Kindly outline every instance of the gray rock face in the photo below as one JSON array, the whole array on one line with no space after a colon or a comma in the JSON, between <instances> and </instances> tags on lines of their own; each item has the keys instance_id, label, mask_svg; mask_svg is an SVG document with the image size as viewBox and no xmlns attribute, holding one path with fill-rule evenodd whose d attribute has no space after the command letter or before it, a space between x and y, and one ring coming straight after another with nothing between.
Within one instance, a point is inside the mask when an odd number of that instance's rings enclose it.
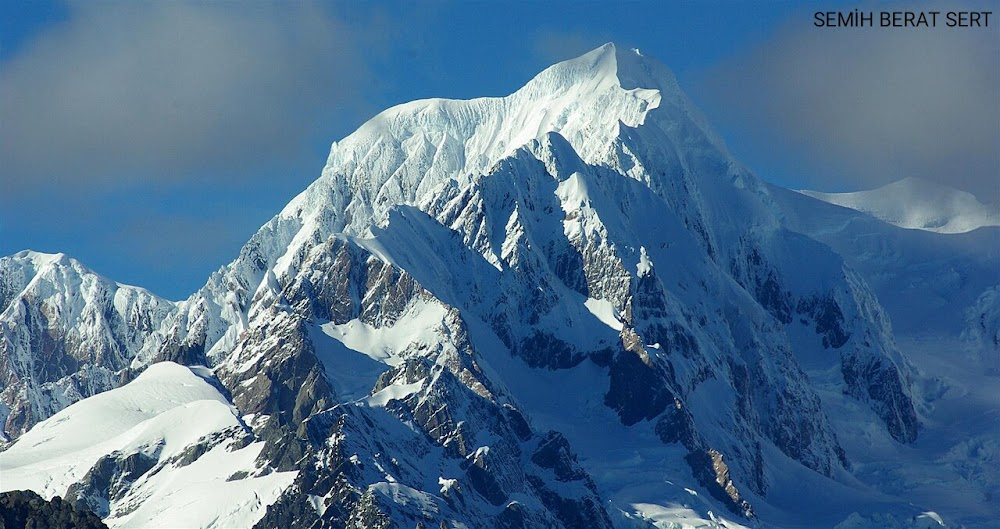
<instances>
[{"instance_id":1,"label":"gray rock face","mask_svg":"<svg viewBox=\"0 0 1000 529\"><path fill-rule=\"evenodd\" d=\"M754 517L754 512L749 503L741 497L740 493L730 477L729 468L723 460L722 454L712 449L704 451L692 451L685 458L700 483L708 489L712 496L721 501L733 512L749 517Z\"/></svg>"},{"instance_id":2,"label":"gray rock face","mask_svg":"<svg viewBox=\"0 0 1000 529\"><path fill-rule=\"evenodd\" d=\"M907 443L916 440L918 426L909 381L909 368L894 349L887 319L868 287L829 250L815 242L786 233L787 240L762 246L774 253L821 254L829 260L831 264L798 274L809 276L808 290L789 284L790 271L783 272L775 268L761 252L753 247L747 249L748 239L741 241L741 254L746 256L733 261L733 273L762 306L787 328L801 325L814 332L825 356L836 355L843 378L844 392L867 403L885 423L888 431L899 442ZM831 283L838 285L825 291L815 289L814 284ZM811 348L805 344L800 344L798 353Z\"/></svg>"},{"instance_id":3,"label":"gray rock face","mask_svg":"<svg viewBox=\"0 0 1000 529\"><path fill-rule=\"evenodd\" d=\"M65 499L71 503L75 508L89 510L103 518L109 516L108 504L111 498L120 497L129 484L153 468L157 460L138 452L127 455L116 453L100 458L81 481L70 486L66 493Z\"/></svg>"},{"instance_id":4,"label":"gray rock face","mask_svg":"<svg viewBox=\"0 0 1000 529\"><path fill-rule=\"evenodd\" d=\"M243 371L220 370L220 378L229 388L233 388L233 401L243 412L272 416L281 423L297 428L310 415L331 405L334 401L333 391L323 373L323 368L316 356L303 319L294 315L283 313L266 322L259 328L246 333L240 343L238 352L250 350L259 355L257 361L252 363Z\"/></svg>"},{"instance_id":5,"label":"gray rock face","mask_svg":"<svg viewBox=\"0 0 1000 529\"><path fill-rule=\"evenodd\" d=\"M264 527L279 523L291 526L343 527L349 525L397 527L414 526L436 527L458 521L470 527L493 527L493 508L502 507L504 523L534 527L611 527L610 519L601 506L594 482L579 466L567 441L554 431L544 436L533 432L515 408L501 405L472 391L444 366L416 358L383 374L373 394L403 385L421 386L408 396L389 400L384 409L340 405L311 417L306 423L308 452L298 463L301 470L295 486L271 507L259 526ZM305 494L324 498L321 513L300 501ZM442 490L431 496L421 484L435 481ZM539 499L535 507L511 500L512 496ZM487 438L499 440L488 447L478 446L477 440ZM429 503L433 508L416 508L415 498ZM399 421L416 426L416 431L401 429ZM434 469L447 469L441 477Z\"/></svg>"},{"instance_id":6,"label":"gray rock face","mask_svg":"<svg viewBox=\"0 0 1000 529\"><path fill-rule=\"evenodd\" d=\"M843 362L842 373L851 395L860 400L871 402L874 410L886 423L892 437L901 442L907 443L916 440L919 426L910 398L905 392L905 385L896 370L883 364L878 360L863 360L851 357Z\"/></svg>"},{"instance_id":7,"label":"gray rock face","mask_svg":"<svg viewBox=\"0 0 1000 529\"><path fill-rule=\"evenodd\" d=\"M107 529L106 525L92 512L76 509L68 502L58 497L51 498L48 502L32 491L8 491L0 493L0 527L13 529L20 528L54 529L58 528L71 527L75 529Z\"/></svg>"},{"instance_id":8,"label":"gray rock face","mask_svg":"<svg viewBox=\"0 0 1000 529\"><path fill-rule=\"evenodd\" d=\"M662 413L674 400L674 396L666 386L667 374L657 372L657 367L650 361L638 336L630 329L626 328L622 330L624 350L614 356L608 366L610 383L604 402L618 414L623 424L630 426L642 420L652 420Z\"/></svg>"}]
</instances>

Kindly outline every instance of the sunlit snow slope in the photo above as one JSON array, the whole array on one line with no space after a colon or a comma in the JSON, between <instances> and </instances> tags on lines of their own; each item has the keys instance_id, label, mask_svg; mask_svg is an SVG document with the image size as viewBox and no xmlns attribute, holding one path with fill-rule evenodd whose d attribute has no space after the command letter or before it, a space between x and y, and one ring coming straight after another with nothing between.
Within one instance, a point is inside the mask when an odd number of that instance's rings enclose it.
<instances>
[{"instance_id":1,"label":"sunlit snow slope","mask_svg":"<svg viewBox=\"0 0 1000 529\"><path fill-rule=\"evenodd\" d=\"M251 527L296 475L292 472L263 474L255 459L264 445L237 434L246 430L226 398L194 369L166 362L151 366L129 384L80 401L35 426L6 451L0 453L0 486L4 490L31 489L47 497L60 494L70 501L82 499L112 527ZM89 495L99 499L102 492L111 494L111 501L87 501ZM120 469L128 469L118 480L106 481Z\"/></svg>"}]
</instances>

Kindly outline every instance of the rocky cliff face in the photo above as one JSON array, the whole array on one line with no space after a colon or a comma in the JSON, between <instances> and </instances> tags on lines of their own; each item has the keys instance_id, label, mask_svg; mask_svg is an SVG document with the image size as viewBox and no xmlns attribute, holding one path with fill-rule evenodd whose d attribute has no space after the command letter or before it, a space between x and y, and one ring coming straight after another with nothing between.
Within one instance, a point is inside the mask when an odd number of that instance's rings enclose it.
<instances>
[{"instance_id":1,"label":"rocky cliff face","mask_svg":"<svg viewBox=\"0 0 1000 529\"><path fill-rule=\"evenodd\" d=\"M873 414L897 442L912 442L918 434L907 365L895 349L888 321L866 284L830 250L784 228L767 189L731 156L664 67L634 52L607 45L574 60L551 67L510 97L465 101L425 100L387 110L333 147L322 176L254 236L233 262L214 273L204 288L176 306L136 289L100 282L79 313L63 314L81 280L49 280L62 297L41 296L20 283L39 283L39 270L3 273L2 362L8 431L13 437L73 401L116 386L144 367L163 360L210 366L255 439L264 442L259 465L297 474L257 522L258 526L381 527L641 527L653 522L644 493L687 495L681 483L710 497L694 508L708 521L721 509L740 519L751 519L787 464L833 480L850 467L809 374L813 369L839 373L830 383ZM73 397L47 398L43 384L77 388ZM623 446L636 455L617 461Z\"/></svg>"},{"instance_id":2,"label":"rocky cliff face","mask_svg":"<svg viewBox=\"0 0 1000 529\"><path fill-rule=\"evenodd\" d=\"M102 523L100 518L91 512L76 510L67 502L58 497L47 501L31 491L10 491L0 493L0 527L7 528L29 527L36 528L45 528L72 527L82 529L107 529L106 525Z\"/></svg>"}]
</instances>

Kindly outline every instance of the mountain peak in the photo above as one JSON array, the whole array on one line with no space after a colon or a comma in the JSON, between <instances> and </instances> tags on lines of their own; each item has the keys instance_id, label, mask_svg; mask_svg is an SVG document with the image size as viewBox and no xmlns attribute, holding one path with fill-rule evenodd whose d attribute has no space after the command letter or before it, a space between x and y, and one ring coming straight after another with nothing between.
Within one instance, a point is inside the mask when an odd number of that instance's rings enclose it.
<instances>
[{"instance_id":1,"label":"mountain peak","mask_svg":"<svg viewBox=\"0 0 1000 529\"><path fill-rule=\"evenodd\" d=\"M331 229L360 235L385 218L390 207L397 205L416 204L447 181L468 182L488 172L498 161L552 132L563 136L586 163L600 165L607 162L611 146L620 133L622 125L633 129L644 124L649 113L661 105L661 90L674 88L673 76L665 69L629 50L622 51L609 43L581 56L547 68L512 95L465 100L427 99L399 105L380 113L341 141L334 143L322 178L286 207L280 216L306 219L325 210L350 211L332 223Z\"/></svg>"},{"instance_id":2,"label":"mountain peak","mask_svg":"<svg viewBox=\"0 0 1000 529\"><path fill-rule=\"evenodd\" d=\"M9 289L7 293L0 292L0 313L4 310L7 304L14 295L28 288L42 289L46 295L68 289L73 292L80 288L101 289L112 291L122 288L146 297L153 298L165 304L170 304L144 288L117 282L97 272L78 260L63 253L48 253L31 250L23 250L10 256L0 258L0 276L6 276L6 285L0 285L0 289ZM43 295L36 293L32 295Z\"/></svg>"},{"instance_id":3,"label":"mountain peak","mask_svg":"<svg viewBox=\"0 0 1000 529\"><path fill-rule=\"evenodd\" d=\"M636 48L624 48L617 46L611 41L578 57L554 64L535 77L525 88L535 83L542 83L557 79L560 86L581 86L585 87L603 83L615 84L626 90L638 88L665 90L672 95L677 89L676 78L670 70L660 62L645 56Z\"/></svg>"},{"instance_id":4,"label":"mountain peak","mask_svg":"<svg viewBox=\"0 0 1000 529\"><path fill-rule=\"evenodd\" d=\"M616 46L609 42L578 57L557 63L547 68L534 77L522 90L533 91L560 91L575 87L590 88L607 84L620 85L618 77L619 52Z\"/></svg>"},{"instance_id":5,"label":"mountain peak","mask_svg":"<svg viewBox=\"0 0 1000 529\"><path fill-rule=\"evenodd\" d=\"M36 270L50 264L69 265L70 259L65 253L47 253L30 250L23 250L11 256L16 259L30 261Z\"/></svg>"}]
</instances>

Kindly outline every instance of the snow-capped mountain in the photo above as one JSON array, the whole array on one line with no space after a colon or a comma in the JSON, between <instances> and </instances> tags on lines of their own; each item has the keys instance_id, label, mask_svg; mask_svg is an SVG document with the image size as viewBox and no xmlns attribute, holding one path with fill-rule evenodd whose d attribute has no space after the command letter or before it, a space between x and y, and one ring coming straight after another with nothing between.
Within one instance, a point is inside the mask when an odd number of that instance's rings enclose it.
<instances>
[{"instance_id":1,"label":"snow-capped mountain","mask_svg":"<svg viewBox=\"0 0 1000 529\"><path fill-rule=\"evenodd\" d=\"M909 177L872 190L844 193L828 193L805 190L799 192L829 203L863 212L888 223L904 228L924 230L941 233L962 233L989 226L1000 226L1000 210L996 205L990 206L982 203L972 194L919 178Z\"/></svg>"},{"instance_id":2,"label":"snow-capped mountain","mask_svg":"<svg viewBox=\"0 0 1000 529\"><path fill-rule=\"evenodd\" d=\"M9 257L0 258L0 404L0 422L3 426L3 436L17 437L35 424L76 401L116 387L122 383L126 368L141 349L153 330L158 328L166 315L174 310L174 305L141 288L118 284L91 271L77 261L62 254L55 255L24 251Z\"/></svg>"},{"instance_id":3,"label":"snow-capped mountain","mask_svg":"<svg viewBox=\"0 0 1000 529\"><path fill-rule=\"evenodd\" d=\"M854 429L860 425L870 445L903 450L920 443L923 377L898 349L890 321L870 283L844 253L793 222L784 199L734 159L665 67L641 54L608 44L576 59L552 66L509 97L462 101L427 99L388 109L333 146L323 174L251 238L235 261L216 271L201 290L176 305L102 279L67 258L22 253L3 261L3 395L24 395L8 404L39 410L5 430L17 439L0 457L4 489L26 487L94 509L112 526L151 522L206 483L261 493L233 508L240 525L314 527L520 527L833 526L841 522L904 526L931 523L950 506L906 497L906 490L885 491L873 473L858 473L851 461L872 459ZM71 405L77 398L36 400L34 386L100 369L108 376L87 394L119 387ZM124 418L85 446L62 441L64 424L101 423L120 413ZM48 350L78 361L52 376L40 369ZM190 524L219 526L219 508L192 508ZM78 346L79 336L104 336L103 345ZM185 412L215 417L186 427ZM29 286L53 276L39 295Z\"/></svg>"}]
</instances>

